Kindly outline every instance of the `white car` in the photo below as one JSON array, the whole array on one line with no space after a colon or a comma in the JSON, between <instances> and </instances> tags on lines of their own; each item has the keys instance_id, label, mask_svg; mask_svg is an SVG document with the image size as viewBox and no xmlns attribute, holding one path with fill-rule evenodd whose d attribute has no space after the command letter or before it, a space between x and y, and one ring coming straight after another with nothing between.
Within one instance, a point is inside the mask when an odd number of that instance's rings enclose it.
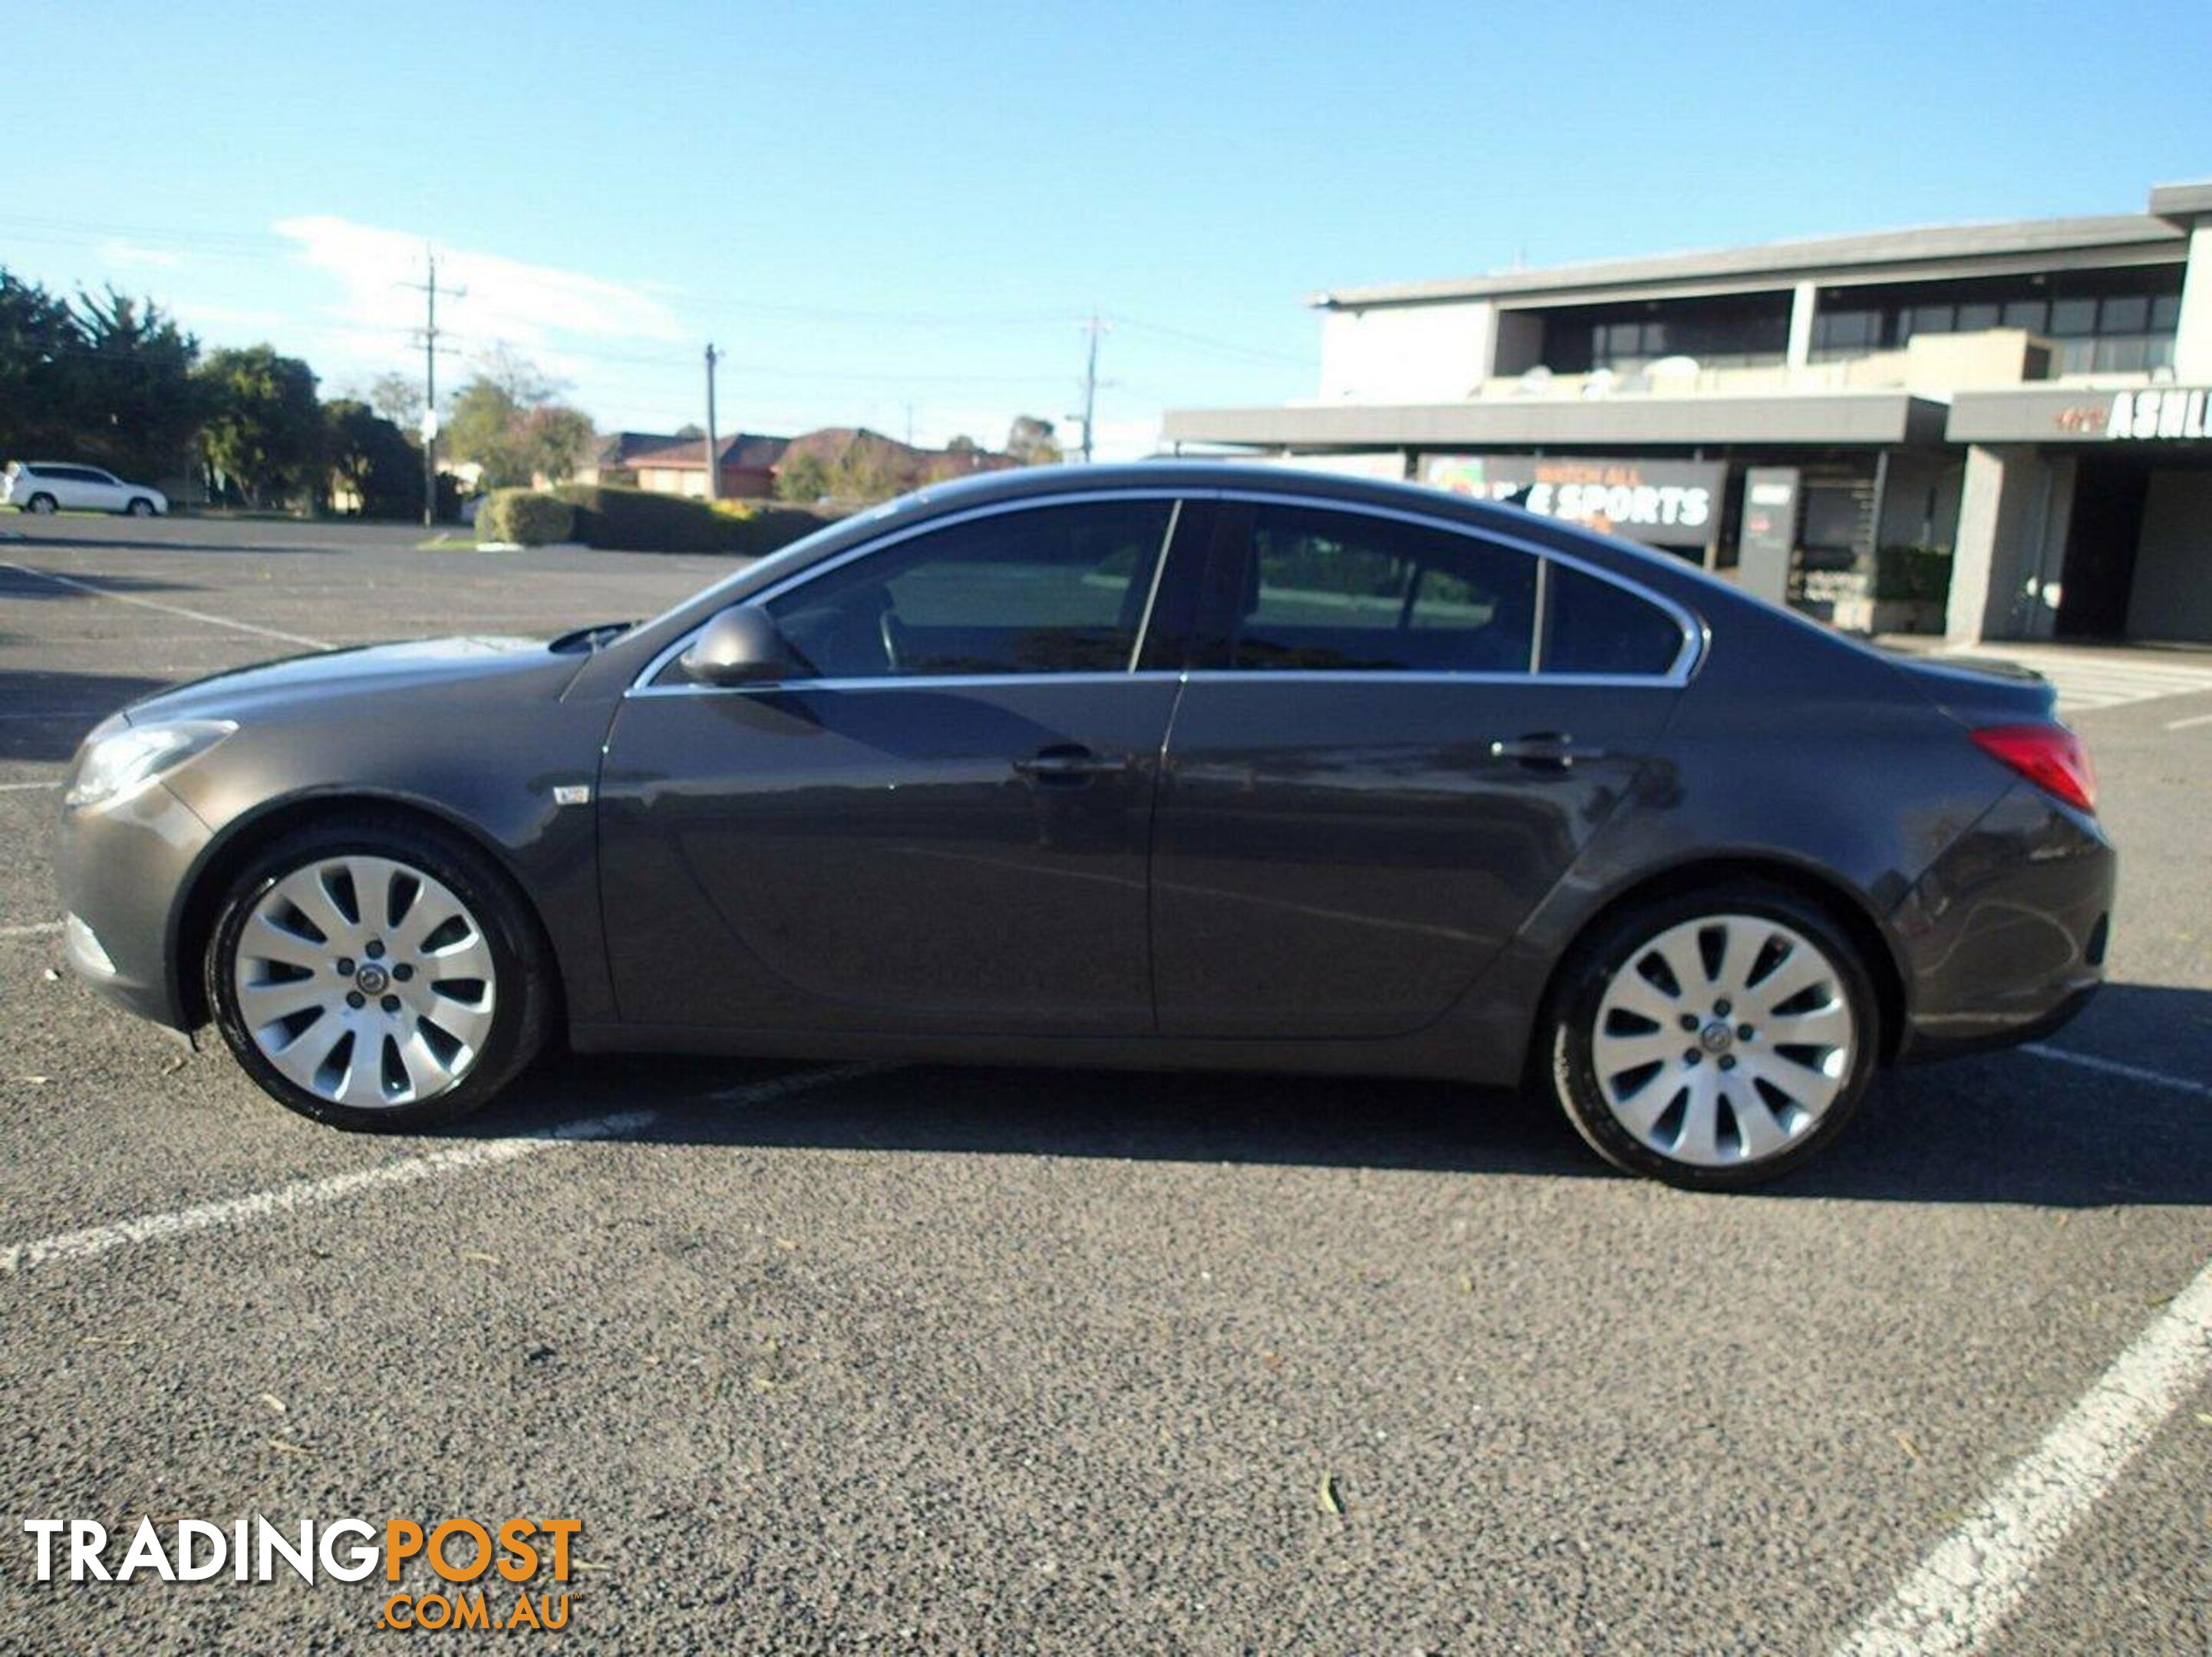
<instances>
[{"instance_id":1,"label":"white car","mask_svg":"<svg viewBox=\"0 0 2212 1657\"><path fill-rule=\"evenodd\" d=\"M100 468L83 464L41 461L9 463L0 476L0 504L10 504L27 513L46 514L64 509L104 511L137 516L164 514L170 509L167 496L149 486L127 483Z\"/></svg>"}]
</instances>

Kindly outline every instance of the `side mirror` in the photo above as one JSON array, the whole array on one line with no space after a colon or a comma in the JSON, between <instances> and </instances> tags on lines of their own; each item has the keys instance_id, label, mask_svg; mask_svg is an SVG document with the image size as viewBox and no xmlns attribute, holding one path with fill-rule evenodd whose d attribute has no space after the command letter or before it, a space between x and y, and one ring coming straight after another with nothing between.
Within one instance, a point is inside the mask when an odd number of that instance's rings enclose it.
<instances>
[{"instance_id":1,"label":"side mirror","mask_svg":"<svg viewBox=\"0 0 2212 1657\"><path fill-rule=\"evenodd\" d=\"M738 604L719 613L709 621L678 662L686 677L697 683L726 687L773 681L793 676L800 666L770 616L757 607Z\"/></svg>"}]
</instances>

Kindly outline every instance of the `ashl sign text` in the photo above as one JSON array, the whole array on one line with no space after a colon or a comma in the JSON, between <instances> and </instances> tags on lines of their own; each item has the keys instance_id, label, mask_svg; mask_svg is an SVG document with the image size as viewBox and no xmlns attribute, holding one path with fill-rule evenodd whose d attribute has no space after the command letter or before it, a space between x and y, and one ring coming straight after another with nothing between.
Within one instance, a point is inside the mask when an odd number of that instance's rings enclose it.
<instances>
[{"instance_id":1,"label":"ashl sign text","mask_svg":"<svg viewBox=\"0 0 2212 1657\"><path fill-rule=\"evenodd\" d=\"M2207 435L2207 405L2212 393L2201 388L2158 388L2115 394L2106 417L2105 434L2108 439L2144 440L2203 440Z\"/></svg>"}]
</instances>

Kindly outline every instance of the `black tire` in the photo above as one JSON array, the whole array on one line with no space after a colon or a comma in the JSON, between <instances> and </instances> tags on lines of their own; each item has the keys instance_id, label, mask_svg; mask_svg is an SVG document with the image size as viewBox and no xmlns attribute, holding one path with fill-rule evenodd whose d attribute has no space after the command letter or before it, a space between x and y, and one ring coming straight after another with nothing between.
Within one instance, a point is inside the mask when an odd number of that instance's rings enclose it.
<instances>
[{"instance_id":1,"label":"black tire","mask_svg":"<svg viewBox=\"0 0 2212 1657\"><path fill-rule=\"evenodd\" d=\"M26 505L26 511L37 515L51 515L58 512L58 503L54 496L46 493L32 495Z\"/></svg>"},{"instance_id":2,"label":"black tire","mask_svg":"<svg viewBox=\"0 0 2212 1657\"><path fill-rule=\"evenodd\" d=\"M1579 1135L1606 1161L1626 1172L1695 1190L1737 1189L1781 1177L1818 1155L1844 1131L1872 1080L1881 1047L1879 1003L1859 947L1824 909L1784 888L1747 878L1717 883L1644 903L1602 924L1564 960L1547 1005L1531 1065L1531 1090L1547 1096L1561 1108ZM1595 1059L1596 1023L1607 990L1620 974L1672 927L1721 916L1743 916L1778 922L1816 946L1827 958L1851 1020L1851 1046L1838 1088L1822 1112L1781 1149L1769 1155L1719 1167L1675 1160L1635 1136L1608 1105ZM1688 1046L1700 1046L1698 1036L1683 1033ZM1750 1137L1738 1127L1739 1146Z\"/></svg>"},{"instance_id":3,"label":"black tire","mask_svg":"<svg viewBox=\"0 0 2212 1657\"><path fill-rule=\"evenodd\" d=\"M128 504L125 510L127 515L135 518L156 516L156 509L151 501L143 497L134 497Z\"/></svg>"},{"instance_id":4,"label":"black tire","mask_svg":"<svg viewBox=\"0 0 2212 1657\"><path fill-rule=\"evenodd\" d=\"M285 1107L319 1122L354 1132L412 1132L458 1120L492 1100L542 1050L553 1022L557 993L547 966L550 950L513 881L484 853L459 836L404 817L365 813L356 817L325 820L283 835L257 853L232 880L220 900L203 963L208 1000L226 1043L252 1078ZM490 1033L477 1049L473 1063L448 1089L425 1099L363 1108L322 1096L287 1077L258 1047L240 1011L234 967L242 931L259 899L283 878L319 860L348 855L389 859L409 865L445 884L473 914L494 962L496 987Z\"/></svg>"}]
</instances>

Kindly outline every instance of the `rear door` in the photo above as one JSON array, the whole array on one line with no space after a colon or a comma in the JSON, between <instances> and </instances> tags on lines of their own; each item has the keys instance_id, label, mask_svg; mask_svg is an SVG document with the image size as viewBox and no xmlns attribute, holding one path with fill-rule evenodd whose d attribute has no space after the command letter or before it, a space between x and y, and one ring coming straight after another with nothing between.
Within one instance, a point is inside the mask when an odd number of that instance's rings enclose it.
<instances>
[{"instance_id":1,"label":"rear door","mask_svg":"<svg viewBox=\"0 0 2212 1657\"><path fill-rule=\"evenodd\" d=\"M1003 506L892 535L760 599L808 671L776 684L720 689L685 683L671 652L623 703L610 735L601 784L601 860L610 951L623 1017L638 1023L757 1029L1055 1034L1141 1034L1153 1026L1146 868L1157 768L1179 678L1142 652L1179 659L1167 545L1204 532L1203 508L1155 493Z\"/></svg>"},{"instance_id":2,"label":"rear door","mask_svg":"<svg viewBox=\"0 0 2212 1657\"><path fill-rule=\"evenodd\" d=\"M77 510L94 509L101 504L83 468L72 465L55 465L41 468L39 480L45 492L52 495L58 508Z\"/></svg>"},{"instance_id":3,"label":"rear door","mask_svg":"<svg viewBox=\"0 0 2212 1657\"><path fill-rule=\"evenodd\" d=\"M1223 504L1190 677L1170 732L1154 838L1155 977L1162 1033L1220 1036L1379 1036L1409 1032L1435 1020L1454 1003L1615 812L1631 807L1695 646L1687 620L1601 574L1522 546L1400 513L1266 500Z\"/></svg>"}]
</instances>

